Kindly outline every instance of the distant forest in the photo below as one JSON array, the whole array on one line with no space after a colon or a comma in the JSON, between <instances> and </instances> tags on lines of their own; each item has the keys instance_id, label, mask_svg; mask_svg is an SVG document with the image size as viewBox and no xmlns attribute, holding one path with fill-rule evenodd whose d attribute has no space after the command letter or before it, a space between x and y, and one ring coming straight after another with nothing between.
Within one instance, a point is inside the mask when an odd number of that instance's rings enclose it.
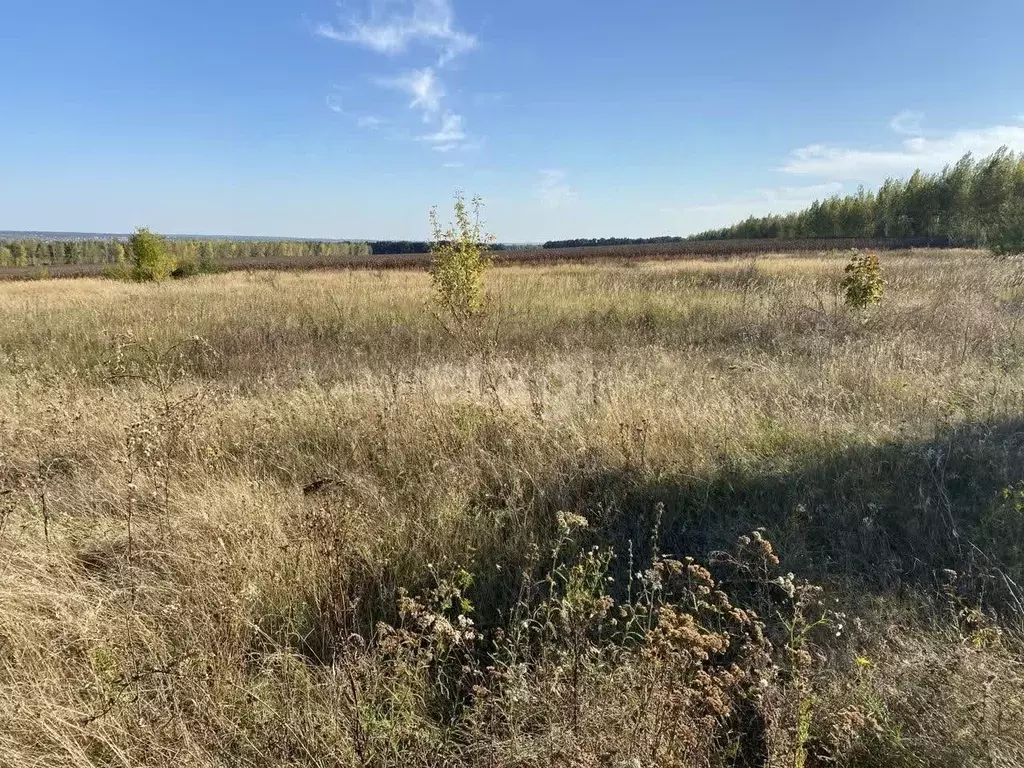
<instances>
[{"instance_id":1,"label":"distant forest","mask_svg":"<svg viewBox=\"0 0 1024 768\"><path fill-rule=\"evenodd\" d=\"M217 263L250 260L310 258L324 259L370 255L370 244L359 242L306 241L196 240L166 239L166 248L180 262ZM77 239L59 240L26 238L0 241L0 266L44 266L98 264L120 264L132 259L126 251L127 242L117 237L104 240Z\"/></svg>"},{"instance_id":2,"label":"distant forest","mask_svg":"<svg viewBox=\"0 0 1024 768\"><path fill-rule=\"evenodd\" d=\"M918 170L908 179L887 179L876 193L861 189L854 195L838 196L816 202L799 213L753 217L727 228L707 231L693 236L695 240L782 238L917 238L946 239L955 245L987 245L1010 230L1019 230L1024 224L1024 153L1018 155L1004 147L989 157L977 161L968 153L956 164L932 175Z\"/></svg>"},{"instance_id":3,"label":"distant forest","mask_svg":"<svg viewBox=\"0 0 1024 768\"><path fill-rule=\"evenodd\" d=\"M368 243L373 254L384 255L413 254L425 254L430 252L431 243L424 241L407 241L385 240L383 241L372 241ZM526 244L509 244L497 243L489 246L487 250L496 251L511 251L530 250L537 246Z\"/></svg>"},{"instance_id":4,"label":"distant forest","mask_svg":"<svg viewBox=\"0 0 1024 768\"><path fill-rule=\"evenodd\" d=\"M542 247L546 249L574 248L585 247L602 247L628 245L662 244L682 242L687 239L679 236L661 236L648 238L582 238L563 240L554 240L543 243Z\"/></svg>"},{"instance_id":5,"label":"distant forest","mask_svg":"<svg viewBox=\"0 0 1024 768\"><path fill-rule=\"evenodd\" d=\"M373 255L425 254L430 252L430 243L425 241L383 241L361 242L218 239L189 239L172 237L166 239L167 248L179 262L218 263L277 260L284 262L297 259L332 260ZM0 238L0 267L11 267L104 264L119 264L131 260L131 254L126 253L127 238L90 239L84 236L62 238L58 235ZM497 244L490 248L497 251L517 251L536 247L523 245Z\"/></svg>"}]
</instances>

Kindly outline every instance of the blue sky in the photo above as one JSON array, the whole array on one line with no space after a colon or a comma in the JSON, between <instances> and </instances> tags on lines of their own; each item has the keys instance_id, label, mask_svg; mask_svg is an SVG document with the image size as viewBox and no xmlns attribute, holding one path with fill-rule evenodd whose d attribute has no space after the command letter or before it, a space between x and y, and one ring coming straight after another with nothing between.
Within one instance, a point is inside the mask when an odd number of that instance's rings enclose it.
<instances>
[{"instance_id":1,"label":"blue sky","mask_svg":"<svg viewBox=\"0 0 1024 768\"><path fill-rule=\"evenodd\" d=\"M863 0L857 3L812 3L807 0L641 0L637 2L410 0L181 0L168 4L135 0L0 0L0 229L127 231L141 224L169 233L423 239L430 205L446 206L455 188L485 197L489 227L504 242L580 236L685 234L756 214L794 210L820 197L923 167L935 171L970 150L983 155L1004 144L1024 151L1024 4L1019 0Z\"/></svg>"}]
</instances>

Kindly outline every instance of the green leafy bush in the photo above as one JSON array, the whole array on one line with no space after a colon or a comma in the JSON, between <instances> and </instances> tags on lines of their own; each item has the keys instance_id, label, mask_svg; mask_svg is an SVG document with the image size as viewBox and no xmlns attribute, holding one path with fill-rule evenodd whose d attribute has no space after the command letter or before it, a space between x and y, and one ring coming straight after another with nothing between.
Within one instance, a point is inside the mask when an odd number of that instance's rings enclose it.
<instances>
[{"instance_id":1,"label":"green leafy bush","mask_svg":"<svg viewBox=\"0 0 1024 768\"><path fill-rule=\"evenodd\" d=\"M153 233L148 228L140 228L130 237L129 244L133 262L133 275L136 280L143 281L162 281L171 276L176 267L176 260L170 252L165 239Z\"/></svg>"}]
</instances>

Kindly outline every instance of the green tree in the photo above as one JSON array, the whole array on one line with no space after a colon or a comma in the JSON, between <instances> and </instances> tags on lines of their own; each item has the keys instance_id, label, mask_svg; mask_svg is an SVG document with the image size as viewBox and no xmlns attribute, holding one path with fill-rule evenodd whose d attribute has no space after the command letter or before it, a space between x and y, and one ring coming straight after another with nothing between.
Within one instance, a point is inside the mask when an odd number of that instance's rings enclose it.
<instances>
[{"instance_id":1,"label":"green tree","mask_svg":"<svg viewBox=\"0 0 1024 768\"><path fill-rule=\"evenodd\" d=\"M27 250L24 244L20 242L15 242L11 244L12 258L12 262L14 266L26 266L28 262L28 255Z\"/></svg>"},{"instance_id":2,"label":"green tree","mask_svg":"<svg viewBox=\"0 0 1024 768\"><path fill-rule=\"evenodd\" d=\"M0 266L10 266L13 261L12 250L5 244L0 244Z\"/></svg>"},{"instance_id":3,"label":"green tree","mask_svg":"<svg viewBox=\"0 0 1024 768\"><path fill-rule=\"evenodd\" d=\"M121 265L125 264L125 247L118 239L111 239L107 244L105 251L107 260L111 263Z\"/></svg>"},{"instance_id":4,"label":"green tree","mask_svg":"<svg viewBox=\"0 0 1024 768\"><path fill-rule=\"evenodd\" d=\"M161 281L169 278L176 266L174 258L170 252L165 239L153 233L148 228L138 228L129 241L129 247L131 252L135 279L142 281Z\"/></svg>"},{"instance_id":5,"label":"green tree","mask_svg":"<svg viewBox=\"0 0 1024 768\"><path fill-rule=\"evenodd\" d=\"M1024 196L1012 201L1005 206L989 237L989 245L993 253L1004 256L1024 254Z\"/></svg>"},{"instance_id":6,"label":"green tree","mask_svg":"<svg viewBox=\"0 0 1024 768\"><path fill-rule=\"evenodd\" d=\"M67 241L63 243L63 263L68 264L77 264L81 262L82 249L81 244L75 241Z\"/></svg>"},{"instance_id":7,"label":"green tree","mask_svg":"<svg viewBox=\"0 0 1024 768\"><path fill-rule=\"evenodd\" d=\"M1011 198L1014 186L1014 173L1018 159L1004 146L980 164L972 186L973 205L983 242L987 242L989 235L1000 225L1003 208Z\"/></svg>"},{"instance_id":8,"label":"green tree","mask_svg":"<svg viewBox=\"0 0 1024 768\"><path fill-rule=\"evenodd\" d=\"M198 267L200 271L206 273L215 272L217 269L217 263L213 248L209 242L204 241L199 244L197 258Z\"/></svg>"}]
</instances>

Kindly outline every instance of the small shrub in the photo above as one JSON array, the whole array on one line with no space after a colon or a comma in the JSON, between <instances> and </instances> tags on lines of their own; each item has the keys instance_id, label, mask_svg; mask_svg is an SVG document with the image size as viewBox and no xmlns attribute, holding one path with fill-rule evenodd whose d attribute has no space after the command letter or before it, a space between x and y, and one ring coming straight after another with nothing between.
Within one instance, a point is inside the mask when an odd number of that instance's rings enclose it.
<instances>
[{"instance_id":1,"label":"small shrub","mask_svg":"<svg viewBox=\"0 0 1024 768\"><path fill-rule=\"evenodd\" d=\"M439 221L436 207L429 212L432 232L431 252L433 260L430 272L433 286L434 301L439 310L461 326L482 310L484 305L484 273L490 262L485 252L495 238L484 233L480 215L482 204L481 198L472 198L470 209L461 193L456 193L454 206L455 220L443 230Z\"/></svg>"},{"instance_id":2,"label":"small shrub","mask_svg":"<svg viewBox=\"0 0 1024 768\"><path fill-rule=\"evenodd\" d=\"M190 254L185 257L178 259L170 276L177 279L192 277L201 274L202 271L198 261Z\"/></svg>"},{"instance_id":3,"label":"small shrub","mask_svg":"<svg viewBox=\"0 0 1024 768\"><path fill-rule=\"evenodd\" d=\"M143 281L162 281L171 276L176 267L175 259L169 251L166 241L146 228L140 228L130 237L129 244L133 262L133 275L136 280Z\"/></svg>"},{"instance_id":4,"label":"small shrub","mask_svg":"<svg viewBox=\"0 0 1024 768\"><path fill-rule=\"evenodd\" d=\"M885 281L882 276L881 266L876 253L863 253L855 249L851 253L851 260L844 270L845 276L840 284L847 305L857 309L862 309L879 304L883 296Z\"/></svg>"},{"instance_id":5,"label":"small shrub","mask_svg":"<svg viewBox=\"0 0 1024 768\"><path fill-rule=\"evenodd\" d=\"M49 270L45 267L39 267L25 279L32 280L48 280L51 276Z\"/></svg>"}]
</instances>

